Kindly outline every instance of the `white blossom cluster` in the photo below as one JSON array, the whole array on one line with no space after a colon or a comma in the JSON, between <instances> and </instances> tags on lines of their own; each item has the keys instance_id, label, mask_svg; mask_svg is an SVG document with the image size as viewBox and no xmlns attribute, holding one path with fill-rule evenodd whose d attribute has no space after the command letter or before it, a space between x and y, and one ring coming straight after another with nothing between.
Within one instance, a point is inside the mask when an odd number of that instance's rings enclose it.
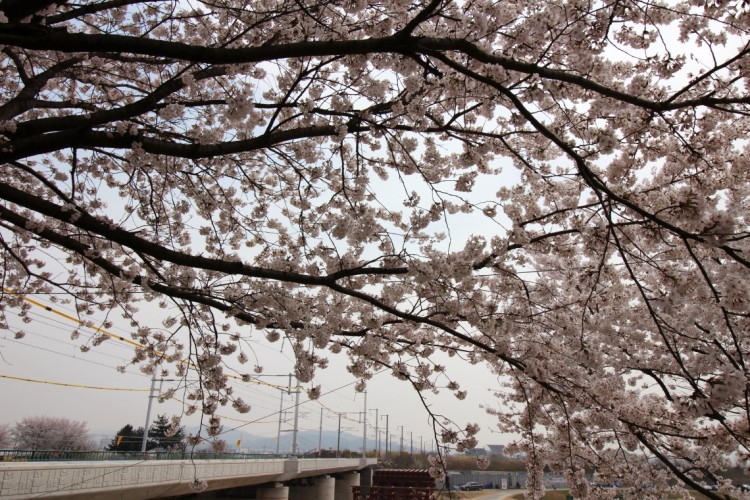
<instances>
[{"instance_id":1,"label":"white blossom cluster","mask_svg":"<svg viewBox=\"0 0 750 500\"><path fill-rule=\"evenodd\" d=\"M10 314L34 320L25 296L36 293L74 309L82 324L69 335L85 353L108 340L107 329L124 321L135 344L131 362L145 373L181 379L162 393L162 400L186 390L185 415L203 414L205 435L220 442L220 410L253 411L233 390L264 371L264 359L251 359L257 344L282 342L293 347L296 377L311 399L323 397L314 376L340 354L359 391L382 369L426 399L443 390L464 401L469 387L456 363L482 365L497 395L485 407L528 459L528 498L541 498L545 466L566 477L579 497L596 496L581 473L589 469L646 497L674 486L719 498L701 485L717 483L728 496L741 494L722 474L729 460L750 466L750 112L750 14L747 2L530 0L521 2L426 0L215 2L208 9L175 0L92 3L5 2L0 17L0 182L0 326L7 327ZM476 425L448 424L435 416L436 437L445 445L468 451L478 445ZM143 311L162 310L161 325ZM429 463L437 476L442 468L439 456ZM13 331L19 340L33 330Z\"/></svg>"}]
</instances>

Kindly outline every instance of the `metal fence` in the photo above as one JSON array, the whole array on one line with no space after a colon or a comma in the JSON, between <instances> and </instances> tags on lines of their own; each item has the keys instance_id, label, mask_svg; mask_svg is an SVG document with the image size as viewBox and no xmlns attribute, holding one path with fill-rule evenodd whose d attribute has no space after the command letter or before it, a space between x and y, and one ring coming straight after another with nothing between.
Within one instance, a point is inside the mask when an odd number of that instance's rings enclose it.
<instances>
[{"instance_id":1,"label":"metal fence","mask_svg":"<svg viewBox=\"0 0 750 500\"><path fill-rule=\"evenodd\" d=\"M77 461L116 461L129 460L133 461L152 460L226 460L281 459L285 460L296 459L296 456L285 454L247 454L243 453L177 452L131 452L109 451L77 451L35 450L17 450L0 450L0 461L4 462Z\"/></svg>"}]
</instances>

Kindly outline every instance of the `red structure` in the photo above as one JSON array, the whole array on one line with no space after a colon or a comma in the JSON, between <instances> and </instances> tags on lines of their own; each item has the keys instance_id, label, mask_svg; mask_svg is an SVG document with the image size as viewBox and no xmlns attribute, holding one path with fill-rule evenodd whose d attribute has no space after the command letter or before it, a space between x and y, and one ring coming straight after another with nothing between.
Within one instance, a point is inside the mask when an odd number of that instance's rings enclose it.
<instances>
[{"instance_id":1,"label":"red structure","mask_svg":"<svg viewBox=\"0 0 750 500\"><path fill-rule=\"evenodd\" d=\"M385 469L374 470L373 481L373 486L367 487L353 486L353 500L433 500L435 496L434 488L435 482L427 470Z\"/></svg>"}]
</instances>

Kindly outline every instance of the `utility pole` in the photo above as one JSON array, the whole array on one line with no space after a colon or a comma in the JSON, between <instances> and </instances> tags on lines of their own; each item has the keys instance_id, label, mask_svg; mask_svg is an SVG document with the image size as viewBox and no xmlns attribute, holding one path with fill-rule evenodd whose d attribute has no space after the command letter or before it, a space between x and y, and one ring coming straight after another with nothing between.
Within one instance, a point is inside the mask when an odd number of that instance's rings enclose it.
<instances>
[{"instance_id":1,"label":"utility pole","mask_svg":"<svg viewBox=\"0 0 750 500\"><path fill-rule=\"evenodd\" d=\"M340 454L340 447L341 427L341 419L343 415L349 414L353 414L355 413L359 414L362 412L343 412L341 413L337 413L338 417L338 427L337 448L336 457L338 458Z\"/></svg>"},{"instance_id":2,"label":"utility pole","mask_svg":"<svg viewBox=\"0 0 750 500\"><path fill-rule=\"evenodd\" d=\"M402 428L401 429L400 446L400 454L403 454L404 450L404 427L403 425L398 427Z\"/></svg>"},{"instance_id":3,"label":"utility pole","mask_svg":"<svg viewBox=\"0 0 750 500\"><path fill-rule=\"evenodd\" d=\"M413 434L411 430L409 434L410 436L410 455L413 455L414 452L413 447Z\"/></svg>"},{"instance_id":4,"label":"utility pole","mask_svg":"<svg viewBox=\"0 0 750 500\"><path fill-rule=\"evenodd\" d=\"M297 455L297 440L298 430L299 408L299 398L300 390L299 383L297 383L295 394L295 402L294 425L293 431L292 450L292 455ZM291 373L290 376L290 385L291 383Z\"/></svg>"},{"instance_id":5,"label":"utility pole","mask_svg":"<svg viewBox=\"0 0 750 500\"><path fill-rule=\"evenodd\" d=\"M386 419L386 431L385 455L387 459L389 456L389 415L387 414L380 417L385 417Z\"/></svg>"},{"instance_id":6,"label":"utility pole","mask_svg":"<svg viewBox=\"0 0 750 500\"><path fill-rule=\"evenodd\" d=\"M319 434L318 453L318 457L322 456L321 455L322 438L323 420L323 407L321 407L320 412L320 419Z\"/></svg>"},{"instance_id":7,"label":"utility pole","mask_svg":"<svg viewBox=\"0 0 750 500\"><path fill-rule=\"evenodd\" d=\"M375 433L375 446L376 454L377 458L380 458L380 445L379 422L379 409L375 409L376 414Z\"/></svg>"},{"instance_id":8,"label":"utility pole","mask_svg":"<svg viewBox=\"0 0 750 500\"><path fill-rule=\"evenodd\" d=\"M289 373L287 374L273 374L253 375L252 378L271 377L283 377L288 378L288 386L286 389L281 386L277 386L280 391L280 403L279 418L277 434L277 440L276 453L280 454L280 441L282 429L282 422L284 413L284 392L291 396L292 390L291 383L293 374ZM296 455L297 447L297 439L299 408L299 396L300 388L298 383L295 390L296 398L292 448L292 453Z\"/></svg>"},{"instance_id":9,"label":"utility pole","mask_svg":"<svg viewBox=\"0 0 750 500\"><path fill-rule=\"evenodd\" d=\"M282 424L283 407L283 403L284 389L280 389L280 402L279 419L278 424L277 439L276 454L278 455L280 452L280 440Z\"/></svg>"},{"instance_id":10,"label":"utility pole","mask_svg":"<svg viewBox=\"0 0 750 500\"><path fill-rule=\"evenodd\" d=\"M152 405L154 397L154 393L156 378L157 367L153 367L153 371L152 375L147 412L141 446L141 451L142 453L146 451L147 443L148 432L150 425Z\"/></svg>"},{"instance_id":11,"label":"utility pole","mask_svg":"<svg viewBox=\"0 0 750 500\"><path fill-rule=\"evenodd\" d=\"M363 423L363 435L362 454L362 458L366 458L366 451L367 429L367 391L364 391L364 400Z\"/></svg>"},{"instance_id":12,"label":"utility pole","mask_svg":"<svg viewBox=\"0 0 750 500\"><path fill-rule=\"evenodd\" d=\"M282 421L284 413L284 392L287 392L287 394L291 394L291 374L265 374L261 375L255 375L251 378L272 377L284 377L289 379L288 387L286 389L281 386L274 386L280 389L280 401L279 418L277 434L277 439L276 454L280 454L280 440L282 429Z\"/></svg>"},{"instance_id":13,"label":"utility pole","mask_svg":"<svg viewBox=\"0 0 750 500\"><path fill-rule=\"evenodd\" d=\"M342 414L340 412L338 415L338 424L337 443L336 458L339 458L340 454L340 446L341 426L341 418Z\"/></svg>"}]
</instances>

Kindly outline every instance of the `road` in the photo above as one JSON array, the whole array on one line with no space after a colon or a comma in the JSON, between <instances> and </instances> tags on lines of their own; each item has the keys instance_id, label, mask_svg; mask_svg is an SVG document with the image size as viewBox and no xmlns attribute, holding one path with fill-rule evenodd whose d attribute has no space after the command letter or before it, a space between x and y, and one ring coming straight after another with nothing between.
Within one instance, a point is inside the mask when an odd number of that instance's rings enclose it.
<instances>
[{"instance_id":1,"label":"road","mask_svg":"<svg viewBox=\"0 0 750 500\"><path fill-rule=\"evenodd\" d=\"M486 500L496 500L510 497L520 492L523 492L523 490L486 490L484 495L475 498Z\"/></svg>"},{"instance_id":2,"label":"road","mask_svg":"<svg viewBox=\"0 0 750 500\"><path fill-rule=\"evenodd\" d=\"M452 497L453 498L459 500L496 500L508 498L518 493L521 493L525 490L516 489L511 490L484 490L480 492L468 492L454 491ZM447 498L447 496L443 496L440 498Z\"/></svg>"}]
</instances>

